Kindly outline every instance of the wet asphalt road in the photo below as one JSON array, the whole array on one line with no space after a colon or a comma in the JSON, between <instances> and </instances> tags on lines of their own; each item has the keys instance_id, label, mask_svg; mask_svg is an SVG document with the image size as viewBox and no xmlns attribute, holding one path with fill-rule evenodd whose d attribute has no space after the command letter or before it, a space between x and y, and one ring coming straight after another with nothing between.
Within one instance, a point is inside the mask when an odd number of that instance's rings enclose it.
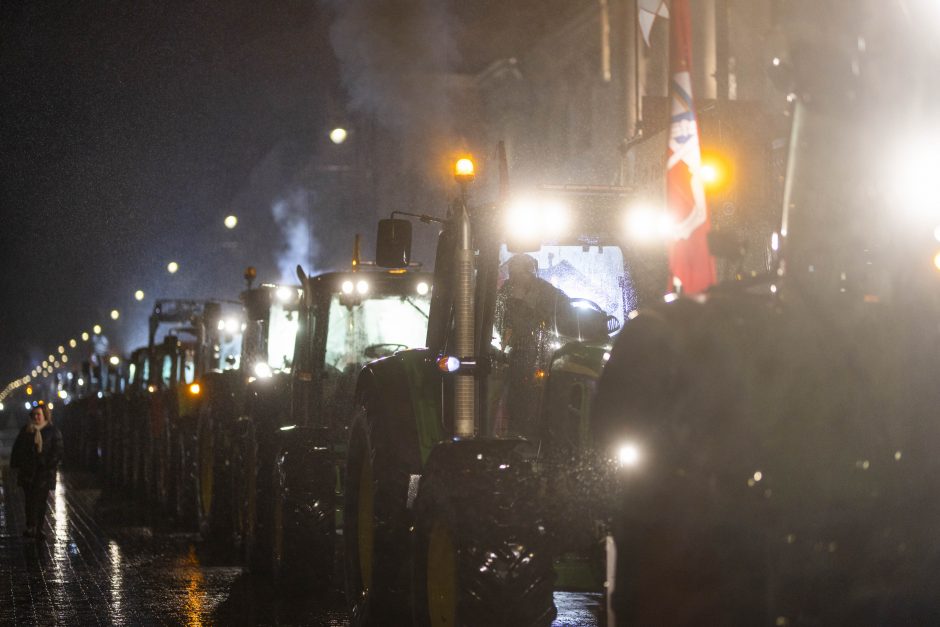
<instances>
[{"instance_id":1,"label":"wet asphalt road","mask_svg":"<svg viewBox=\"0 0 940 627\"><path fill-rule=\"evenodd\" d=\"M91 474L62 472L56 491L51 496L45 541L38 542L21 537L24 526L22 492L12 484L7 458L15 431L0 431L0 625L347 625L342 595L338 591L319 598L271 585L268 581L250 576L233 558L210 555L195 533L180 533L165 519L130 499L103 490ZM597 625L601 595L556 593L559 615L554 625Z\"/></svg>"}]
</instances>

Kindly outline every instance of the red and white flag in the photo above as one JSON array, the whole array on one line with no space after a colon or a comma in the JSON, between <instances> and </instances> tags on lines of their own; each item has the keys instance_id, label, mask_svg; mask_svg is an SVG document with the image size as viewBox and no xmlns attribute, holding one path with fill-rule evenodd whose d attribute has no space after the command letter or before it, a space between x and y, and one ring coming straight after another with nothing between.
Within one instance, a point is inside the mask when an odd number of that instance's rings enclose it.
<instances>
[{"instance_id":1,"label":"red and white flag","mask_svg":"<svg viewBox=\"0 0 940 627\"><path fill-rule=\"evenodd\" d=\"M688 294L700 293L716 282L715 262L708 249L707 234L710 228L703 182L700 177L701 155L698 130L692 96L690 71L691 65L691 25L688 0L673 0L670 17L670 61L672 78L670 84L671 115L670 132L667 154L667 206L674 225L676 238L670 247L669 258L671 275L681 284L681 292Z\"/></svg>"}]
</instances>

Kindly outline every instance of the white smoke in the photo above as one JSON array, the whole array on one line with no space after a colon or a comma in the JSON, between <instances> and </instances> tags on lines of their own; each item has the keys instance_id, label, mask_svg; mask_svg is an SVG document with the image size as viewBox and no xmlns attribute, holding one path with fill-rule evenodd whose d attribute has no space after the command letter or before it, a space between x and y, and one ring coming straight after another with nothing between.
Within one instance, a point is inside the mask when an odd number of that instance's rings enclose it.
<instances>
[{"instance_id":1,"label":"white smoke","mask_svg":"<svg viewBox=\"0 0 940 627\"><path fill-rule=\"evenodd\" d=\"M317 243L312 231L310 198L311 194L309 190L298 188L275 201L271 206L272 217L280 230L284 240L284 245L277 254L277 262L281 283L296 283L296 266L300 265L309 273L313 271L312 262L316 253Z\"/></svg>"}]
</instances>

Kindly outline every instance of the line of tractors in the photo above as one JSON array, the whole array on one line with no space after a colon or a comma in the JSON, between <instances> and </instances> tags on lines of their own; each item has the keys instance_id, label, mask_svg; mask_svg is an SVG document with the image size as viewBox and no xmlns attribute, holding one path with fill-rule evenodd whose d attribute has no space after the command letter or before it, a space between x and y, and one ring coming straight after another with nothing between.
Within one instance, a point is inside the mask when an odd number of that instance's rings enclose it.
<instances>
[{"instance_id":1,"label":"line of tractors","mask_svg":"<svg viewBox=\"0 0 940 627\"><path fill-rule=\"evenodd\" d=\"M83 366L55 390L73 398L63 414L72 463L98 467L112 483L134 489L218 546L238 547L252 570L318 587L344 581L353 624L482 625L550 625L556 614L552 592L563 587L607 590L610 624L935 624L940 616L938 526L940 366L939 226L934 178L938 142L921 138L937 127L936 38L913 36L925 25L879 1L817 13L809 0L792 3L792 55L775 61L791 91L792 123L782 217L768 274L721 284L700 298L662 298L665 250L625 245L623 226L631 190L566 186L510 200L503 155L499 199L493 204L468 203L472 161L457 162L459 193L443 215L396 214L379 223L375 264L310 277L298 268L298 285L251 287L238 303L161 301L154 308L148 345L133 352L124 371L103 362ZM416 270L411 259L412 221L439 227L433 276Z\"/></svg>"},{"instance_id":2,"label":"line of tractors","mask_svg":"<svg viewBox=\"0 0 940 627\"><path fill-rule=\"evenodd\" d=\"M159 300L150 318L149 342L118 364L95 358L81 371L55 378L69 400L58 419L71 443L70 464L98 470L111 486L141 495L178 524L199 531L211 548L240 552L251 571L318 589L343 583L355 624L549 625L556 615L552 594L558 588L603 591L605 560L601 510L583 506L601 486L585 487L593 393L617 333L643 296L631 276L632 251L623 245L623 213L631 198L627 188L549 187L510 203L506 184L497 203L470 205L468 187L474 176L472 161L460 160L455 171L460 193L440 216L398 213L379 223L375 262L361 262L357 237L351 270L309 276L298 266L298 284L252 286L253 269L245 273L248 286L237 301ZM411 260L412 221L439 227L433 275Z\"/></svg>"}]
</instances>

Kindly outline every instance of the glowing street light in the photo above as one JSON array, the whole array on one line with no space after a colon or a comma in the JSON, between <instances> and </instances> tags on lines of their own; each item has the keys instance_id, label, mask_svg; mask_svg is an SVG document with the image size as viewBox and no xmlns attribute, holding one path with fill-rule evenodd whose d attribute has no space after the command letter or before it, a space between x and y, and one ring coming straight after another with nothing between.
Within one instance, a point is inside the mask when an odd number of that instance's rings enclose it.
<instances>
[{"instance_id":1,"label":"glowing street light","mask_svg":"<svg viewBox=\"0 0 940 627\"><path fill-rule=\"evenodd\" d=\"M136 290L134 294L134 296L135 300L140 301L144 300L145 294L143 290Z\"/></svg>"},{"instance_id":2,"label":"glowing street light","mask_svg":"<svg viewBox=\"0 0 940 627\"><path fill-rule=\"evenodd\" d=\"M230 229L234 229L237 225L239 219L234 215L228 215L224 220L224 224L226 228Z\"/></svg>"},{"instance_id":3,"label":"glowing street light","mask_svg":"<svg viewBox=\"0 0 940 627\"><path fill-rule=\"evenodd\" d=\"M92 331L93 329L94 334L99 335L100 335L102 331L102 327L100 325L96 324L97 325L94 325Z\"/></svg>"},{"instance_id":4,"label":"glowing street light","mask_svg":"<svg viewBox=\"0 0 940 627\"><path fill-rule=\"evenodd\" d=\"M348 136L348 132L343 127L337 127L332 129L329 135L330 139L333 143L337 145L342 144L346 140Z\"/></svg>"},{"instance_id":5,"label":"glowing street light","mask_svg":"<svg viewBox=\"0 0 940 627\"><path fill-rule=\"evenodd\" d=\"M120 313L117 309L113 309L110 313L110 316L112 320L116 320L120 318Z\"/></svg>"},{"instance_id":6,"label":"glowing street light","mask_svg":"<svg viewBox=\"0 0 940 627\"><path fill-rule=\"evenodd\" d=\"M83 332L81 335L81 339L84 341L88 341L90 336L88 332Z\"/></svg>"},{"instance_id":7,"label":"glowing street light","mask_svg":"<svg viewBox=\"0 0 940 627\"><path fill-rule=\"evenodd\" d=\"M65 352L65 348L63 345L59 345L57 350L60 354L64 354Z\"/></svg>"},{"instance_id":8,"label":"glowing street light","mask_svg":"<svg viewBox=\"0 0 940 627\"><path fill-rule=\"evenodd\" d=\"M111 356L109 359L109 363L114 366L116 366L120 363L120 359L119 357L115 355L116 356Z\"/></svg>"},{"instance_id":9,"label":"glowing street light","mask_svg":"<svg viewBox=\"0 0 940 627\"><path fill-rule=\"evenodd\" d=\"M75 348L77 346L77 342L76 339L73 338L69 340L69 345L71 348Z\"/></svg>"},{"instance_id":10,"label":"glowing street light","mask_svg":"<svg viewBox=\"0 0 940 627\"><path fill-rule=\"evenodd\" d=\"M172 261L167 264L167 270L170 274L174 274L178 271L179 267L178 263L174 261Z\"/></svg>"}]
</instances>

